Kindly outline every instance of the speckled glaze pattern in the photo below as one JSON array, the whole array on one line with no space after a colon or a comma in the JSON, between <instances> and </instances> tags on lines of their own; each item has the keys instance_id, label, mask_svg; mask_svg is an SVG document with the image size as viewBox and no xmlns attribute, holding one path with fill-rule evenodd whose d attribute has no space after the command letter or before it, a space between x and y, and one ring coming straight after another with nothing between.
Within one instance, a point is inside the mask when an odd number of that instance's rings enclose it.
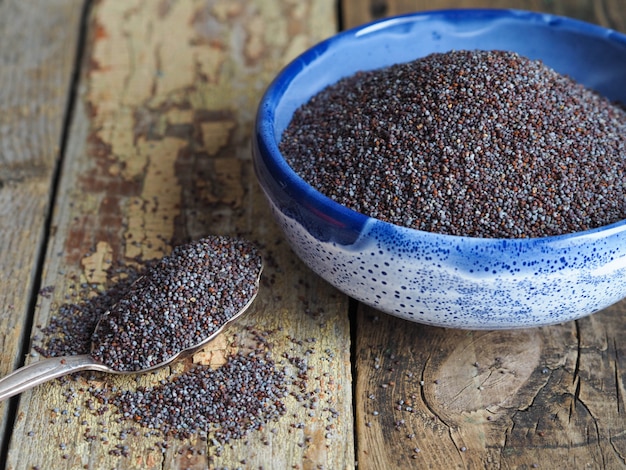
<instances>
[{"instance_id":1,"label":"speckled glaze pattern","mask_svg":"<svg viewBox=\"0 0 626 470\"><path fill-rule=\"evenodd\" d=\"M253 152L256 173L276 218L296 254L315 272L346 294L380 310L413 321L440 326L473 329L519 328L552 324L576 319L604 308L626 296L626 221L581 233L535 239L486 239L443 235L404 228L376 220L346 208L318 193L288 167L278 149L278 142L295 109L327 85L358 70L366 70L415 59L430 53L458 49L508 49L544 63L613 99L626 103L626 36L589 24L557 16L510 10L452 10L406 15L376 22L340 34L312 48L287 66L269 87L259 106Z\"/></svg>"}]
</instances>

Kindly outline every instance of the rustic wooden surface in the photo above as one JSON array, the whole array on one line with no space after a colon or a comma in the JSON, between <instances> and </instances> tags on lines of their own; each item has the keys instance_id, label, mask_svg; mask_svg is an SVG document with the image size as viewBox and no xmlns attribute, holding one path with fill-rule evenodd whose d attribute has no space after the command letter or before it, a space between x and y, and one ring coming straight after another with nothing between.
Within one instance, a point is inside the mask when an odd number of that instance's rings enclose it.
<instances>
[{"instance_id":1,"label":"rustic wooden surface","mask_svg":"<svg viewBox=\"0 0 626 470\"><path fill-rule=\"evenodd\" d=\"M222 449L208 441L168 439L165 451L154 445L163 438L128 435L128 457L110 455L124 425L116 422L114 412L73 414L88 386L129 388L154 383L169 374L167 370L133 379L103 376L41 386L2 406L0 467L13 469L190 468L340 469L427 468L626 468L625 366L625 301L583 320L552 327L507 332L446 330L409 323L360 306L352 316L350 301L307 270L289 250L272 220L256 183L250 161L249 140L256 104L265 86L283 65L300 51L338 30L388 15L426 9L471 6L524 8L563 14L626 31L626 0L439 0L340 0L259 0L97 1L84 11L82 2L69 0L40 1L35 9L15 0L1 0L0 7L0 227L1 258L0 374L11 370L22 360L24 328L47 324L63 302L80 302L84 283L101 290L112 282L106 269L121 262L140 264L168 253L173 245L208 234L242 235L259 243L267 260L262 289L250 315L196 360L218 365L231 352L233 337L246 337L249 327L272 332L273 356L305 356L311 373L305 385L323 404L314 410L304 408L294 396L287 399L288 414L276 423ZM83 11L86 30L79 65L74 69ZM76 100L70 109L72 71L77 73ZM55 164L62 148L62 163L55 195ZM72 113L65 143L63 119ZM98 440L84 439L88 429L97 431ZM47 227L46 213L54 201L54 211Z\"/></svg>"},{"instance_id":2,"label":"rustic wooden surface","mask_svg":"<svg viewBox=\"0 0 626 470\"><path fill-rule=\"evenodd\" d=\"M164 453L155 444L159 437L130 436L122 442L129 450L129 457L112 456L117 437L129 423L116 423L114 413L73 415L77 406L85 409L86 391L67 403L67 398L90 383L48 384L22 395L6 464L10 469L95 468L235 468L245 466L251 468L341 468L354 462L348 301L302 267L283 243L252 172L249 141L256 104L269 79L298 52L337 31L333 2L193 1L164 2L108 0L94 3L90 14L84 54L66 154L63 163L41 285L55 289L40 297L35 312L35 325L48 323L60 304L75 298L80 284L106 285L108 267L120 261L145 261L165 255L173 245L209 234L242 235L260 244L267 259L263 286L251 313L219 344L228 345L234 334L246 335L245 326L276 331L272 336L274 358L281 360L283 354L303 356L312 372L306 386L311 392L318 388L319 406L306 410L294 397L287 397L288 414L280 422L220 450L209 442L172 440ZM98 377L98 386L137 387L135 378ZM139 384L151 384L168 374L166 370L140 377ZM96 441L86 440L85 433L98 435Z\"/></svg>"},{"instance_id":3,"label":"rustic wooden surface","mask_svg":"<svg viewBox=\"0 0 626 470\"><path fill-rule=\"evenodd\" d=\"M46 222L50 210L55 171L62 142L64 119L66 113L79 31L82 2L73 0L32 1L27 8L20 0L0 1L0 272L2 277L0 291L0 374L4 375L20 364L24 337L28 335L30 310L36 287L41 254L45 247ZM3 402L0 406L0 441L4 442L7 422L7 404Z\"/></svg>"},{"instance_id":4,"label":"rustic wooden surface","mask_svg":"<svg viewBox=\"0 0 626 470\"><path fill-rule=\"evenodd\" d=\"M625 0L435 0L341 0L343 25L347 28L388 16L418 11L453 8L505 8L522 9L550 13L572 17L624 31L626 27L626 20L624 13L626 6Z\"/></svg>"}]
</instances>

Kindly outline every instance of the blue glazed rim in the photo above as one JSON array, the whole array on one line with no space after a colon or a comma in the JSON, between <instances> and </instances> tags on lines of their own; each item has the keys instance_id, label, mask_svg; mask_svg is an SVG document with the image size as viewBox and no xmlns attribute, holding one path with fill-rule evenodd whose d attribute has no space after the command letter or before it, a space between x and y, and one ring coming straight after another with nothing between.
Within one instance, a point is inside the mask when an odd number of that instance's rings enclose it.
<instances>
[{"instance_id":1,"label":"blue glazed rim","mask_svg":"<svg viewBox=\"0 0 626 470\"><path fill-rule=\"evenodd\" d=\"M341 229L355 234L355 238L362 233L368 222L375 220L384 231L406 231L418 233L422 236L446 240L469 241L480 244L497 245L516 243L537 247L554 243L560 244L567 240L574 242L597 238L601 235L616 235L626 231L626 219L607 225L584 231L552 236L529 238L485 238L442 234L404 227L376 219L342 205L316 190L303 179L290 167L278 148L275 125L275 107L295 77L306 67L346 38L357 38L383 31L389 27L404 24L409 24L434 18L461 21L483 19L510 19L557 28L581 35L613 42L626 50L626 35L615 30L564 16L513 9L446 9L404 14L375 21L340 32L308 49L284 67L267 88L259 103L256 117L254 146L267 170L277 181L280 188L293 201L306 201L307 210L333 221L340 221ZM264 184L259 163L254 160L255 170L263 187Z\"/></svg>"}]
</instances>

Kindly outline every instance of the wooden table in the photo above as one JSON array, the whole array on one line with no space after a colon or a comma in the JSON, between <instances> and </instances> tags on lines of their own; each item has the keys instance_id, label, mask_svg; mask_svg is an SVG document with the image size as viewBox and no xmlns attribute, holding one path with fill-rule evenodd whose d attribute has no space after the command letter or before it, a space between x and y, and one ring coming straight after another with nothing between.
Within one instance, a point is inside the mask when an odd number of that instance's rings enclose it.
<instances>
[{"instance_id":1,"label":"wooden table","mask_svg":"<svg viewBox=\"0 0 626 470\"><path fill-rule=\"evenodd\" d=\"M519 331L456 331L408 323L354 303L307 270L290 251L273 221L253 175L249 143L256 103L272 76L299 52L339 30L380 17L413 10L469 6L515 7L563 14L626 31L625 0L345 0L337 5L334 0L102 0L87 4L80 0L1 0L0 13L0 374L39 359L31 347L62 304L83 302L84 288L105 290L114 282L108 269L123 262L140 264L165 255L174 245L210 234L242 235L258 243L270 261L254 311L202 357L215 367L231 353L230 339L253 328L268 332L275 358L298 354L307 360L308 377L303 386L317 397L320 407L306 409L292 395L285 399L288 412L277 422L221 448L212 440L160 438L136 433L119 440L127 423L117 421L114 409L98 414L87 409L88 387L131 389L156 382L172 371L127 378L100 375L46 384L0 405L1 466L12 469L102 468L249 468L280 469L489 468L626 468L626 343L626 302L574 323ZM110 451L122 442L126 449L122 456Z\"/></svg>"}]
</instances>

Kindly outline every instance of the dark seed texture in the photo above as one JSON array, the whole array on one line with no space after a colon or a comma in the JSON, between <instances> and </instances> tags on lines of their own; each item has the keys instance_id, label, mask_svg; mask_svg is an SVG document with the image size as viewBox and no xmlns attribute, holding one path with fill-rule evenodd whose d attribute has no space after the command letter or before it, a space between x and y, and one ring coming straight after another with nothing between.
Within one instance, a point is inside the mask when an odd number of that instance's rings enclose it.
<instances>
[{"instance_id":1,"label":"dark seed texture","mask_svg":"<svg viewBox=\"0 0 626 470\"><path fill-rule=\"evenodd\" d=\"M285 413L285 407L282 401L286 393L285 375L277 369L273 359L259 351L247 354L240 353L229 358L228 362L216 370L206 367L196 367L157 386L119 393L110 400L122 416L147 428L157 429L164 434L182 438L214 428L219 440L225 442L243 437L253 430L260 429L266 423L277 419Z\"/></svg>"},{"instance_id":2,"label":"dark seed texture","mask_svg":"<svg viewBox=\"0 0 626 470\"><path fill-rule=\"evenodd\" d=\"M412 62L355 74L327 87L296 111L280 142L280 149L291 167L320 192L354 210L394 224L437 233L482 237L540 237L575 232L607 225L626 218L626 112L599 95L540 63L506 51L456 51L431 55Z\"/></svg>"},{"instance_id":3,"label":"dark seed texture","mask_svg":"<svg viewBox=\"0 0 626 470\"><path fill-rule=\"evenodd\" d=\"M184 350L195 346L219 329L230 319L249 304L256 294L262 265L261 258L250 243L225 237L209 237L190 244L176 247L169 256L165 257L134 282L128 291L101 319L92 337L92 357L118 371L136 371L153 367L162 363Z\"/></svg>"}]
</instances>

